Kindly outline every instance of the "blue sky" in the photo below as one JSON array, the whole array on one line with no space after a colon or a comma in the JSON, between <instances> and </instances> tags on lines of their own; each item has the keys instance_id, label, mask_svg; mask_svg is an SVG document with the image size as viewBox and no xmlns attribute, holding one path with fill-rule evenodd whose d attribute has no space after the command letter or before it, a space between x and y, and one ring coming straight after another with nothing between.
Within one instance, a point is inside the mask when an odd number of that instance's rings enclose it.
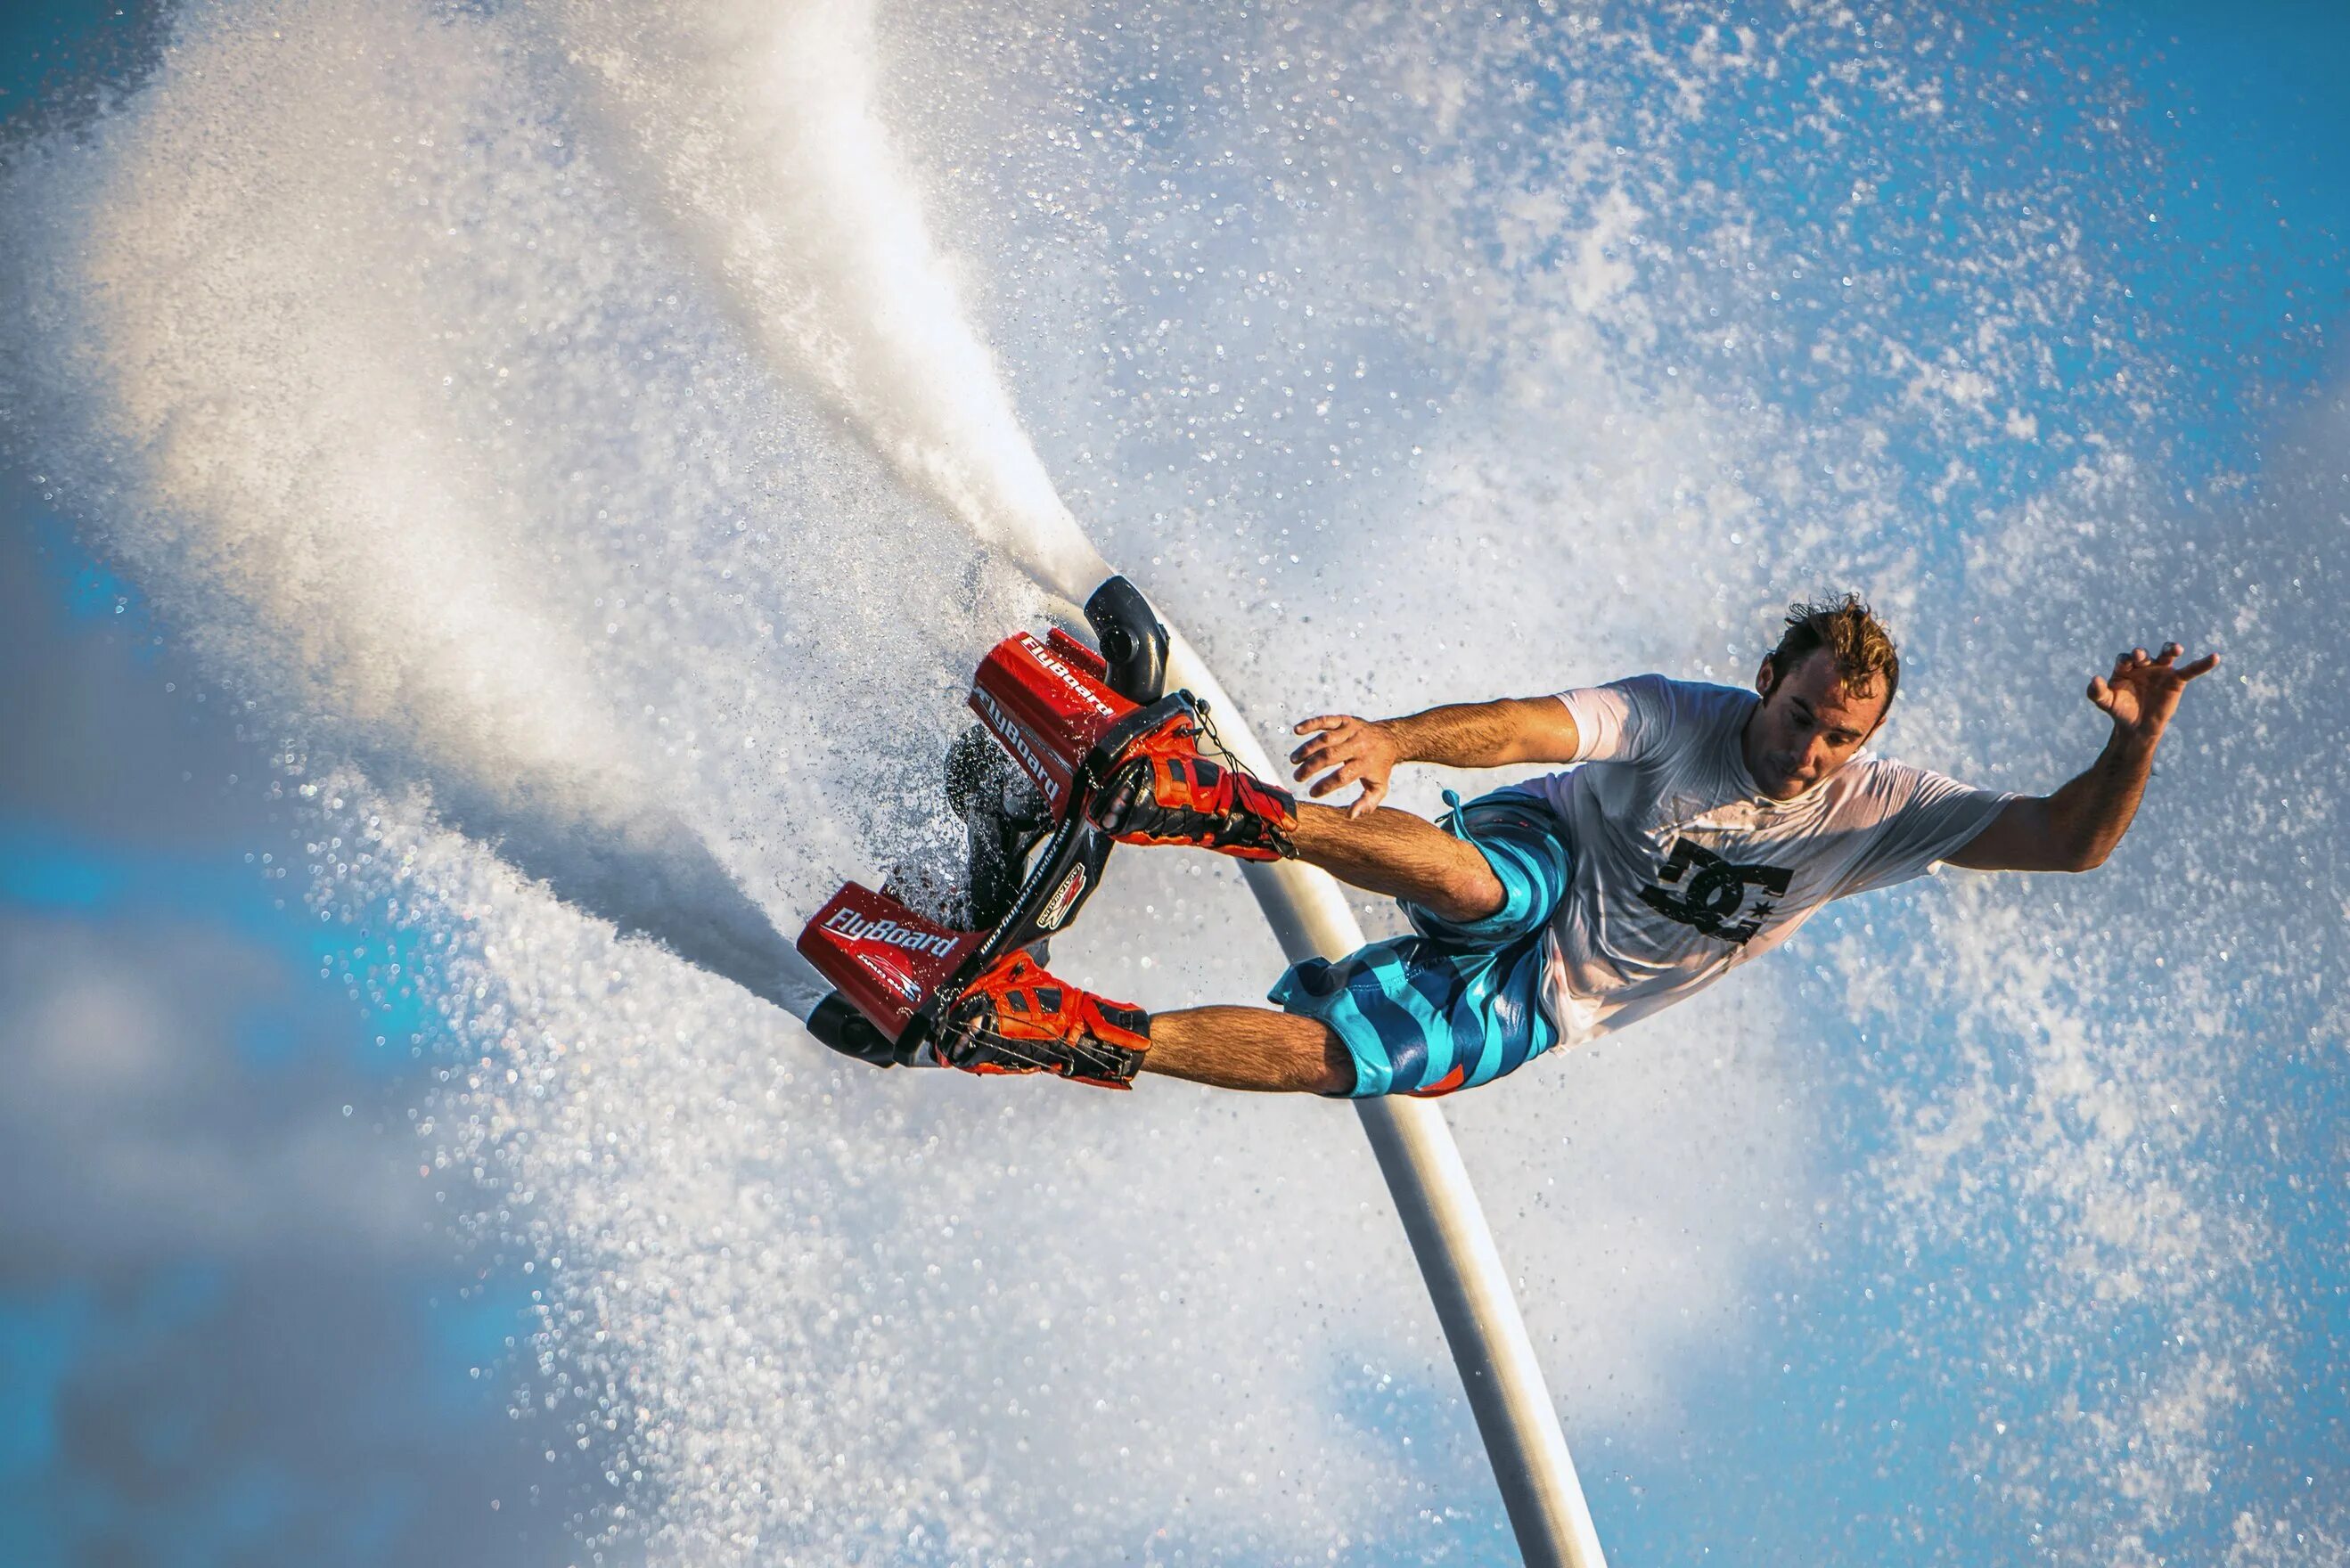
<instances>
[{"instance_id":1,"label":"blue sky","mask_svg":"<svg viewBox=\"0 0 2350 1568\"><path fill-rule=\"evenodd\" d=\"M156 1046L110 1076L51 1061L19 1082L78 1091L47 1102L14 1090L0 1160L0 1554L12 1563L567 1563L577 1555L564 1521L592 1474L506 1408L505 1339L523 1331L529 1292L509 1259L460 1255L424 1194L359 1215L329 1199L339 1185L399 1188L407 1114L423 1096L442 1041L411 998L379 983L394 930L319 920L304 903L304 821L273 792L267 716L232 711L130 584L82 545L26 473L10 472L0 497L0 666L18 675L0 697L0 1013L14 1019L84 1019ZM2343 236L2350 234L2350 12L2328 4L2172 5L2036 9L2021 25L2067 57L2126 62L2150 99L2162 202L2133 289L2168 327L2158 351L2182 368L2177 484L2198 489L2213 468L2259 469L2296 401L2345 372L2336 344L2350 302ZM1936 1360L1953 1345L1938 1307L1874 1289L1870 1250L1855 1241L1843 1276L1789 1273L1787 1299L1757 1309L1783 1324L1690 1414L1783 1459L1783 1487L1729 1485L1674 1464L1672 1450L1579 1456L1618 1561L1736 1561L1766 1538L1781 1561L1891 1561L1905 1526L1967 1515L1970 1493L1934 1457L1969 1434L1974 1407ZM2310 1312L2294 1344L2306 1398L2246 1426L2240 1484L2268 1496L2350 1484L2345 1409L2343 1205L2296 1185L2339 1164L2337 1143L2269 1157L2215 1147L2210 1165L2264 1184L2315 1271L2280 1292ZM0 33L0 103L21 120L139 67L152 31L102 6L16 10ZM2343 1105L2338 1051L2249 1065L2245 1096L2321 1127ZM145 1188L109 1185L94 1150L161 1150L191 1173L255 1170L174 1210ZM1834 1130L1860 1151L1883 1131L1866 1101L1884 1081L1861 1074ZM1987 1267L1961 1232L1913 1266L1948 1278ZM2171 1546L2190 1558L2217 1548L2220 1514L2190 1514ZM1907 1425L1879 1475L1853 1443ZM1399 1424L1446 1431L1433 1403ZM1869 1347L1906 1345L1894 1366Z\"/></svg>"}]
</instances>

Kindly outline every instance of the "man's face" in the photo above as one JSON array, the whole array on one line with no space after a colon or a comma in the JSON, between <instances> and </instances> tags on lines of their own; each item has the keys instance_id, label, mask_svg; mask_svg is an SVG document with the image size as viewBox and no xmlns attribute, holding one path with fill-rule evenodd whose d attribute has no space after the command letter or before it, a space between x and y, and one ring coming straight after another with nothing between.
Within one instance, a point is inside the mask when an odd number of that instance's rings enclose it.
<instances>
[{"instance_id":1,"label":"man's face","mask_svg":"<svg viewBox=\"0 0 2350 1568\"><path fill-rule=\"evenodd\" d=\"M1763 701L1748 722L1742 737L1744 762L1763 794L1784 801L1799 795L1850 760L1883 719L1886 703L1882 679L1875 682L1869 696L1856 697L1844 689L1828 649L1814 649L1777 680L1766 658L1754 683Z\"/></svg>"}]
</instances>

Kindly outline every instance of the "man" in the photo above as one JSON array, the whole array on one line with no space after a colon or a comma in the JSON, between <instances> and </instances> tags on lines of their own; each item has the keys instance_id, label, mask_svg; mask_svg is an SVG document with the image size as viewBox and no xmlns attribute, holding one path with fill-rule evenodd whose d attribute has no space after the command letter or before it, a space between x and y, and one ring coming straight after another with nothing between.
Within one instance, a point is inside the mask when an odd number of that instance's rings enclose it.
<instances>
[{"instance_id":1,"label":"man","mask_svg":"<svg viewBox=\"0 0 2350 1568\"><path fill-rule=\"evenodd\" d=\"M1942 862L1977 870L2085 871L2102 864L2129 826L2184 685L2217 666L2216 653L2181 666L2181 645L2124 653L2086 694L2113 721L2109 741L2090 768L2045 797L1994 794L1864 752L1898 690L1899 664L1891 639L1864 602L1849 596L1795 607L1748 691L1648 675L1547 697L1451 706L1382 722L1337 714L1305 721L1292 762L1314 800L1357 783L1361 795L1344 810L1314 804L1200 755L1190 730L1138 741L1094 805L1095 821L1127 843L1191 845L1248 858L1300 857L1351 885L1399 899L1416 934L1293 967L1271 991L1275 1009L1213 1005L1152 1016L1070 987L1015 953L975 984L949 1014L942 1054L973 1071L1050 1071L1118 1086L1146 1069L1232 1089L1436 1096L1492 1081L1555 1044L1580 1043L1660 1010L1783 940L1826 901L1909 879ZM1468 768L1546 763L1577 765L1455 806L1444 826L1380 805L1393 767L1410 761Z\"/></svg>"}]
</instances>

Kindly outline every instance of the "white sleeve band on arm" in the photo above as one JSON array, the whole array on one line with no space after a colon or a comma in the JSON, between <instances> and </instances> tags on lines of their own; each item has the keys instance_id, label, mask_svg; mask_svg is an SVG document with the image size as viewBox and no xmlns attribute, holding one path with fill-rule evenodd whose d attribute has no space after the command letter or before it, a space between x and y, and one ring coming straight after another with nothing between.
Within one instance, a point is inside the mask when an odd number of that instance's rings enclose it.
<instances>
[{"instance_id":1,"label":"white sleeve band on arm","mask_svg":"<svg viewBox=\"0 0 2350 1568\"><path fill-rule=\"evenodd\" d=\"M1565 706L1577 732L1576 755L1567 760L1575 763L1609 760L1620 754L1625 746L1627 723L1632 708L1627 693L1615 686L1574 689L1555 695Z\"/></svg>"}]
</instances>

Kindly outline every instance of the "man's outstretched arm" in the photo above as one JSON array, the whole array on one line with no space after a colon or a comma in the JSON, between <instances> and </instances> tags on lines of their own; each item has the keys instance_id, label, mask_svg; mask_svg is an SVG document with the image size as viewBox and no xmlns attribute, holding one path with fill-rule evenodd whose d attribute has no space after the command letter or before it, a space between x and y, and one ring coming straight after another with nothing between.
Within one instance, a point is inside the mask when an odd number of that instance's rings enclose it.
<instances>
[{"instance_id":1,"label":"man's outstretched arm","mask_svg":"<svg viewBox=\"0 0 2350 1568\"><path fill-rule=\"evenodd\" d=\"M1574 761L1580 742L1576 726L1565 703L1553 696L1443 706L1403 718L1373 721L1347 715L1322 715L1298 723L1293 732L1309 737L1290 755L1298 783L1323 772L1308 793L1315 800L1354 782L1363 785L1360 797L1346 808L1349 817L1358 818L1377 806L1387 792L1391 770L1401 763L1422 763L1463 768L1486 768L1529 763Z\"/></svg>"},{"instance_id":2,"label":"man's outstretched arm","mask_svg":"<svg viewBox=\"0 0 2350 1568\"><path fill-rule=\"evenodd\" d=\"M2142 647L2119 657L2110 676L2091 679L2086 696L2114 721L2108 742L2092 766L2049 795L2012 800L1968 845L1946 857L1950 864L1978 870L2086 871L2102 864L2130 826L2148 777L2157 748L2187 683L2218 666L2216 652L2180 667L2181 645L2173 642L2150 658Z\"/></svg>"}]
</instances>

